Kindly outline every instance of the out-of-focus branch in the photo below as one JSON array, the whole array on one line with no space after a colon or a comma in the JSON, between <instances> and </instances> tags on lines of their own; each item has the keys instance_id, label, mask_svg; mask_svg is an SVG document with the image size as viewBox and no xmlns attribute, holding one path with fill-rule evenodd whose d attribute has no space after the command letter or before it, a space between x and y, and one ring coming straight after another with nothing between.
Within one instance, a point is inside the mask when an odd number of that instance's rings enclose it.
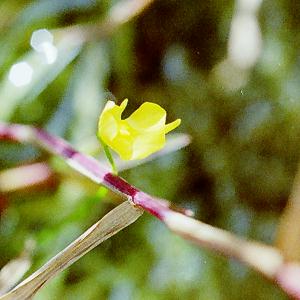
<instances>
[{"instance_id":1,"label":"out-of-focus branch","mask_svg":"<svg viewBox=\"0 0 300 300\"><path fill-rule=\"evenodd\" d=\"M60 272L64 270L98 245L135 221L142 215L143 211L140 209L132 205L129 201L126 201L121 204L112 210L99 221L91 227L76 240L50 260L43 266L22 282L10 292L0 298L2 300L22 300L31 299L38 290L50 279Z\"/></svg>"},{"instance_id":2,"label":"out-of-focus branch","mask_svg":"<svg viewBox=\"0 0 300 300\"><path fill-rule=\"evenodd\" d=\"M118 170L119 172L133 168L163 156L181 149L185 147L190 144L191 140L190 136L186 134L171 134L167 137L167 141L166 144L164 148L148 157L141 160L124 161L117 157L114 159Z\"/></svg>"},{"instance_id":3,"label":"out-of-focus branch","mask_svg":"<svg viewBox=\"0 0 300 300\"><path fill-rule=\"evenodd\" d=\"M2 295L8 291L20 281L20 280L29 269L31 266L31 253L35 245L35 244L32 240L28 240L25 244L25 248L19 257L16 258L8 262L0 271L0 295Z\"/></svg>"},{"instance_id":4,"label":"out-of-focus branch","mask_svg":"<svg viewBox=\"0 0 300 300\"><path fill-rule=\"evenodd\" d=\"M300 288L299 281L294 279L294 275L300 274L300 265L292 262L286 263L281 253L278 249L258 243L244 240L230 233L193 219L187 216L191 213L183 209L180 213L172 208L169 202L165 200L158 199L143 192L131 185L122 178L112 174L96 160L73 149L67 142L60 138L51 135L43 130L21 125L9 125L0 123L0 139L7 139L18 142L31 142L36 143L63 158L70 166L97 183L100 183L126 197L134 204L142 208L158 218L167 225L170 230L186 239L191 241L202 247L218 252L226 256L235 258L277 283L288 294L300 300ZM0 300L13 298L0 298Z\"/></svg>"},{"instance_id":5,"label":"out-of-focus branch","mask_svg":"<svg viewBox=\"0 0 300 300\"><path fill-rule=\"evenodd\" d=\"M199 246L214 250L222 254L236 259L244 263L271 279L273 278L282 263L282 257L279 251L275 248L254 242L249 242L240 238L229 232L214 227L191 218L188 219L180 213L173 213L166 216L165 221L166 225L174 232L186 239L190 240Z\"/></svg>"},{"instance_id":6,"label":"out-of-focus branch","mask_svg":"<svg viewBox=\"0 0 300 300\"><path fill-rule=\"evenodd\" d=\"M46 163L40 162L42 163L35 163L27 165L17 167L1 171L0 174L0 193L8 193L26 189L27 190L29 189L47 185L48 184L52 185L54 181L54 174L50 168Z\"/></svg>"},{"instance_id":7,"label":"out-of-focus branch","mask_svg":"<svg viewBox=\"0 0 300 300\"><path fill-rule=\"evenodd\" d=\"M261 54L262 48L262 42L261 30L259 24L258 15L262 0L236 0L235 10L232 18L229 35L228 44L228 50L227 57L215 66L211 74L211 78L216 86L216 88L220 87L226 91L231 93L240 89L247 83L250 75L250 71L256 64Z\"/></svg>"},{"instance_id":8,"label":"out-of-focus branch","mask_svg":"<svg viewBox=\"0 0 300 300\"><path fill-rule=\"evenodd\" d=\"M111 8L105 18L101 21L92 25L76 25L61 29L57 29L52 32L59 38L62 37L68 37L71 43L80 44L90 41L101 39L106 37L110 35L120 27L142 13L146 9L155 1L153 0L121 0Z\"/></svg>"},{"instance_id":9,"label":"out-of-focus branch","mask_svg":"<svg viewBox=\"0 0 300 300\"><path fill-rule=\"evenodd\" d=\"M293 188L286 207L281 217L278 229L277 236L277 246L282 252L284 256L287 260L291 260L298 261L300 260L300 168L299 168L294 180Z\"/></svg>"}]
</instances>

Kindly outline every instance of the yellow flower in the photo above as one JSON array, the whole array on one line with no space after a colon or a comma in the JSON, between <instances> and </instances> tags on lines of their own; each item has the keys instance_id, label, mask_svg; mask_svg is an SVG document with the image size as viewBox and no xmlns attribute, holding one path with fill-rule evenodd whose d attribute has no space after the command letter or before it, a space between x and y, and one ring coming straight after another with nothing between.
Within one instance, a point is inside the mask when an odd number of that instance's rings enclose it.
<instances>
[{"instance_id":1,"label":"yellow flower","mask_svg":"<svg viewBox=\"0 0 300 300\"><path fill-rule=\"evenodd\" d=\"M123 160L142 159L159 150L165 146L165 134L174 129L180 125L181 121L180 119L166 125L166 111L157 104L149 102L144 103L126 119L122 120L121 117L122 113L127 105L128 101L126 98L119 107L112 101L108 101L99 119L98 128L98 135L106 145L107 145L120 155Z\"/></svg>"}]
</instances>

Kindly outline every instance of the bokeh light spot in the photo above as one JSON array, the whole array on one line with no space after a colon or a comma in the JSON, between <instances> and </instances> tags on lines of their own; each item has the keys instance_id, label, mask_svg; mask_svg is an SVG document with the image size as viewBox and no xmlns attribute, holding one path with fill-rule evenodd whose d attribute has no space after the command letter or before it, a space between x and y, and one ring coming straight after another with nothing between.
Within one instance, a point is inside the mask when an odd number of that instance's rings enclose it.
<instances>
[{"instance_id":1,"label":"bokeh light spot","mask_svg":"<svg viewBox=\"0 0 300 300\"><path fill-rule=\"evenodd\" d=\"M48 30L44 29L39 29L41 30L34 31L31 37L30 43L33 49L39 53L42 54L43 58L47 64L52 64L56 61L58 52L57 48L53 45L53 40L54 40L53 36Z\"/></svg>"},{"instance_id":2,"label":"bokeh light spot","mask_svg":"<svg viewBox=\"0 0 300 300\"><path fill-rule=\"evenodd\" d=\"M53 44L53 36L48 30L44 29L42 29L34 31L31 37L30 44L34 50L35 50L38 52L43 52L44 50L44 46L42 46L46 43Z\"/></svg>"},{"instance_id":3,"label":"bokeh light spot","mask_svg":"<svg viewBox=\"0 0 300 300\"><path fill-rule=\"evenodd\" d=\"M33 73L33 69L32 68L27 62L23 61L15 64L12 66L9 72L9 79L11 83L17 87L25 86L31 82Z\"/></svg>"}]
</instances>

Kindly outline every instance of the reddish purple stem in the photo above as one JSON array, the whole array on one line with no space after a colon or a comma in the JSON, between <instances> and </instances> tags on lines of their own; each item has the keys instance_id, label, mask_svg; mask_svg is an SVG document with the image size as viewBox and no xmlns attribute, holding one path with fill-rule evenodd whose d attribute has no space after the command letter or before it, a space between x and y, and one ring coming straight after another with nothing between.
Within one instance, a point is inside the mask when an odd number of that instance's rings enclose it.
<instances>
[{"instance_id":1,"label":"reddish purple stem","mask_svg":"<svg viewBox=\"0 0 300 300\"><path fill-rule=\"evenodd\" d=\"M131 185L122 178L111 173L107 173L104 177L104 179L103 183L108 186L115 190L132 198L133 200L135 196L139 191L137 189Z\"/></svg>"},{"instance_id":2,"label":"reddish purple stem","mask_svg":"<svg viewBox=\"0 0 300 300\"><path fill-rule=\"evenodd\" d=\"M106 167L102 166L98 161L91 157L83 154L75 150L71 145L61 138L54 136L41 129L23 125L11 125L3 123L0 123L0 139L18 142L36 142L51 152L64 158L68 164L94 181L100 183L117 192L131 199L132 202L162 220L164 215L169 210L170 203L166 201L162 201L140 191L135 187L131 185L122 178L111 173L109 171ZM190 215L190 211L182 209L181 212Z\"/></svg>"},{"instance_id":3,"label":"reddish purple stem","mask_svg":"<svg viewBox=\"0 0 300 300\"><path fill-rule=\"evenodd\" d=\"M122 178L118 176L114 175L108 172L104 177L103 184L108 187L114 190L127 196L131 199L133 203L141 207L148 212L162 220L163 220L164 214L169 208L170 204L166 201L162 201L151 196L145 193L138 190L138 189L131 185Z\"/></svg>"}]
</instances>

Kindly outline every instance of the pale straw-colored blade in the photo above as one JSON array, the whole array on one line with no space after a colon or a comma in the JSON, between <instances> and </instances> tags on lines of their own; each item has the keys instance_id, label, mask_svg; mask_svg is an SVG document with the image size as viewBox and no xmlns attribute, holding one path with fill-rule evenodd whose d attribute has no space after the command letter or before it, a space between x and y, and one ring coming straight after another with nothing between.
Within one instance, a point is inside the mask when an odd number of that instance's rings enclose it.
<instances>
[{"instance_id":1,"label":"pale straw-colored blade","mask_svg":"<svg viewBox=\"0 0 300 300\"><path fill-rule=\"evenodd\" d=\"M43 266L22 282L10 292L0 297L0 300L22 300L31 299L36 292L50 279L68 267L99 244L112 236L138 219L142 215L143 211L135 206L129 201L125 201L107 214L72 243L50 260Z\"/></svg>"}]
</instances>

